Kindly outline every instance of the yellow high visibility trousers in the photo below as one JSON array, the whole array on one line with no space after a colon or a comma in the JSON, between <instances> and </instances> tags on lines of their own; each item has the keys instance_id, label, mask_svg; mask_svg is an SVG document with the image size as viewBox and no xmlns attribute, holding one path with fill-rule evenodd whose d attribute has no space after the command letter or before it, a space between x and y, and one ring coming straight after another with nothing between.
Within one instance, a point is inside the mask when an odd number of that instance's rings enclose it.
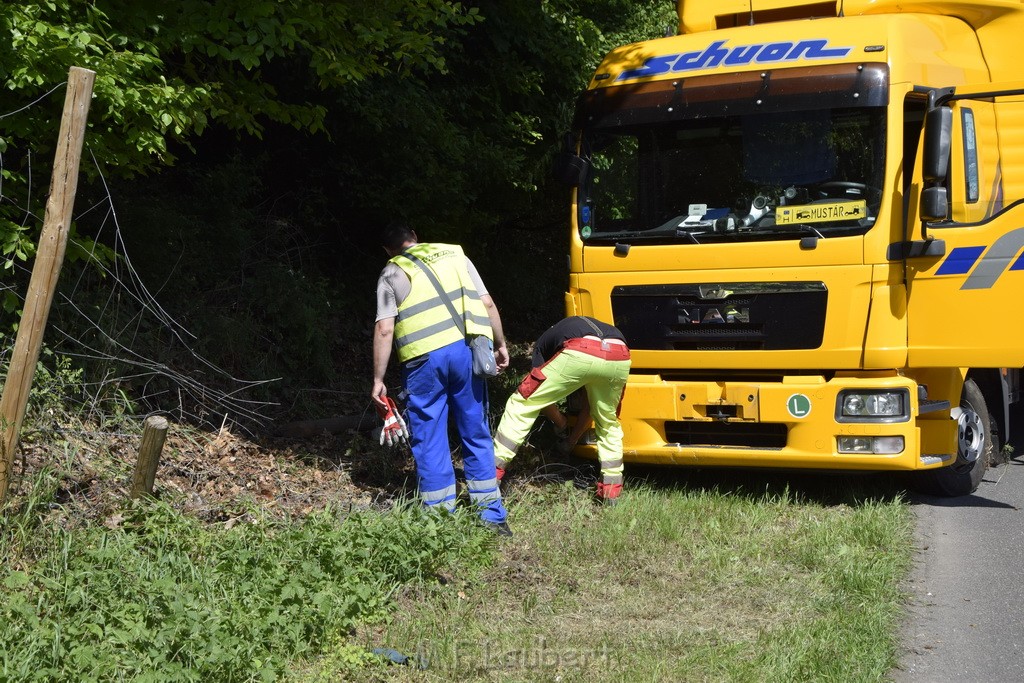
<instances>
[{"instance_id":1,"label":"yellow high visibility trousers","mask_svg":"<svg viewBox=\"0 0 1024 683\"><path fill-rule=\"evenodd\" d=\"M495 459L498 467L506 468L530 432L537 417L542 409L559 401L579 389L584 388L588 397L597 440L597 451L601 467L602 479L605 484L621 484L623 471L622 456L622 429L617 416L617 411L630 369L630 360L609 360L576 350L563 349L540 368L534 368L508 400L495 436Z\"/></svg>"}]
</instances>

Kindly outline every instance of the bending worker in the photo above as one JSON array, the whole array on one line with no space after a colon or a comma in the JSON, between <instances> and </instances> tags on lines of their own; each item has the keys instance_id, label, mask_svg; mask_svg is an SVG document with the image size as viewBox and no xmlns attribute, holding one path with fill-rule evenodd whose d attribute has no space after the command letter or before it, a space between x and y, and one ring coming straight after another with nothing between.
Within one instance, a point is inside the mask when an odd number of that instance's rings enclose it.
<instances>
[{"instance_id":1,"label":"bending worker","mask_svg":"<svg viewBox=\"0 0 1024 683\"><path fill-rule=\"evenodd\" d=\"M387 393L384 378L394 342L400 362L403 386L408 394L407 415L411 436L410 443L416 464L420 498L425 505L454 510L456 499L456 481L448 438L449 408L460 435L467 491L483 522L504 536L510 534L496 476L493 446L485 409L487 390L485 380L473 374L471 352L463 331L493 339L496 364L500 371L508 366L509 359L498 311L470 260L458 245L418 242L415 232L403 224L392 224L385 231L381 242L390 258L379 279L377 289L377 314L373 345L374 378L371 398L381 406ZM454 319L449 303L461 320Z\"/></svg>"},{"instance_id":2,"label":"bending worker","mask_svg":"<svg viewBox=\"0 0 1024 683\"><path fill-rule=\"evenodd\" d=\"M596 497L602 502L614 502L621 492L623 477L622 448L622 430L617 413L630 368L630 354L623 335L617 328L592 318L576 316L564 319L548 329L539 337L534 346L531 371L508 400L495 436L495 456L500 480L519 447L526 439L538 414L580 388L584 388L588 400L590 417L594 420L602 479L596 486ZM578 435L586 425L587 416L585 411L579 417L574 435Z\"/></svg>"}]
</instances>

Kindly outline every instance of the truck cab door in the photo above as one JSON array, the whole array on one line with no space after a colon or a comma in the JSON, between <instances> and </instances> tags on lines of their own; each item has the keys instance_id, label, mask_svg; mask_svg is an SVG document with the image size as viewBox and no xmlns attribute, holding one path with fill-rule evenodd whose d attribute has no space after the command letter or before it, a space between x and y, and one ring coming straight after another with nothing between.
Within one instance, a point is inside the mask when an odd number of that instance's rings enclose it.
<instances>
[{"instance_id":1,"label":"truck cab door","mask_svg":"<svg viewBox=\"0 0 1024 683\"><path fill-rule=\"evenodd\" d=\"M914 165L914 184L920 189L919 200L908 206L908 241L903 244L908 292L908 364L912 367L1019 367L1024 365L1024 207L1024 83L998 89L992 85L934 91L923 134L922 161Z\"/></svg>"}]
</instances>

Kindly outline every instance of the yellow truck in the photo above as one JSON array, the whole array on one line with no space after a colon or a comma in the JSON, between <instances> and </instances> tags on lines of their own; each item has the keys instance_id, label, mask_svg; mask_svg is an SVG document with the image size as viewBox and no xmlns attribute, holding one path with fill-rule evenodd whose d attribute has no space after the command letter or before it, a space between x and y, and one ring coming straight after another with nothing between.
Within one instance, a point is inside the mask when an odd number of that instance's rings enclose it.
<instances>
[{"instance_id":1,"label":"yellow truck","mask_svg":"<svg viewBox=\"0 0 1024 683\"><path fill-rule=\"evenodd\" d=\"M1010 433L1009 407L1017 398L1024 346L1024 160L1024 30L1024 2L1017 0L838 0L680 0L678 35L619 47L605 57L578 102L573 126L554 170L573 190L567 315L589 315L616 325L629 340L633 362L621 409L625 462L675 465L911 472L920 489L953 497L973 492ZM591 442L578 449L593 456Z\"/></svg>"}]
</instances>

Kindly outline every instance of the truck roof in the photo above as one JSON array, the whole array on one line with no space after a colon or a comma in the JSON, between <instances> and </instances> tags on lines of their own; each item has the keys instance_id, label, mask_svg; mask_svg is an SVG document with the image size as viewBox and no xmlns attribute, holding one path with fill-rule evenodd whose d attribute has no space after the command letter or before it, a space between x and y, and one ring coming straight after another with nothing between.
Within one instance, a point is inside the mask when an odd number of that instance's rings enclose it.
<instances>
[{"instance_id":1,"label":"truck roof","mask_svg":"<svg viewBox=\"0 0 1024 683\"><path fill-rule=\"evenodd\" d=\"M993 44L979 50L980 36L961 20L946 16L897 14L835 18L728 28L710 32L674 36L620 47L609 53L590 81L590 89L598 89L630 83L684 79L696 76L723 75L744 72L881 61L889 65L891 82L937 87L977 81L1015 80L1019 58L986 59ZM1019 39L997 41L1000 49L1013 49ZM1016 37L1024 31L1024 21L1012 22Z\"/></svg>"},{"instance_id":2,"label":"truck roof","mask_svg":"<svg viewBox=\"0 0 1024 683\"><path fill-rule=\"evenodd\" d=\"M795 0L687 0L680 5L682 23L703 21L713 28L619 47L608 54L589 85L592 90L634 81L679 78L711 73L721 74L763 68L783 68L867 61L885 61L890 65L892 82L909 82L916 85L942 87L971 82L998 82L1019 80L1019 44L1024 31L1024 0L846 0L812 3ZM741 13L748 20L736 25ZM755 23L749 23L751 5Z\"/></svg>"},{"instance_id":3,"label":"truck roof","mask_svg":"<svg viewBox=\"0 0 1024 683\"><path fill-rule=\"evenodd\" d=\"M958 17L976 30L1007 13L1020 12L1024 9L1024 0L844 0L809 2L805 0L678 0L679 32L685 34L749 25L811 18L901 13L935 14Z\"/></svg>"}]
</instances>

